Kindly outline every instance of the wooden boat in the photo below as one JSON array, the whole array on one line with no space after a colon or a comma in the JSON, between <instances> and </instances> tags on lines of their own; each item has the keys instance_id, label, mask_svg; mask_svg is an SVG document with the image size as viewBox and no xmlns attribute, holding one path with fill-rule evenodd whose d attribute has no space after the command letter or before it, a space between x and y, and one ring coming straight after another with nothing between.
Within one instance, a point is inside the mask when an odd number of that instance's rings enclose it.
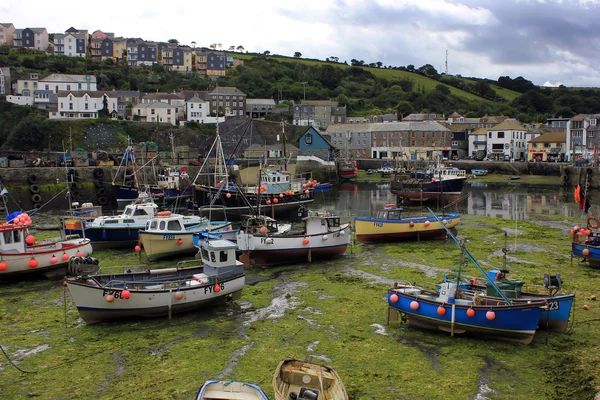
<instances>
[{"instance_id":1,"label":"wooden boat","mask_svg":"<svg viewBox=\"0 0 600 400\"><path fill-rule=\"evenodd\" d=\"M309 180L302 176L292 177L284 165L282 169L268 169L260 171L256 186L239 186L230 181L226 163L219 134L217 136L209 154L215 149L214 170L206 179L212 179L211 184L201 183L196 183L200 175L197 176L193 183L197 210L212 219L241 219L244 215L255 214L271 215L273 217L290 217L303 216L309 204L314 201L314 185L318 182ZM208 156L199 171L207 170Z\"/></svg>"},{"instance_id":2,"label":"wooden boat","mask_svg":"<svg viewBox=\"0 0 600 400\"><path fill-rule=\"evenodd\" d=\"M154 261L168 257L177 257L189 254L195 254L198 250L194 245L193 237L194 233L204 231L209 233L226 231L231 229L231 222L223 221L210 221L206 218L202 218L192 225L188 223L190 218L198 219L193 216L186 216L165 211L166 212L159 212L157 216L147 221L145 227L139 231L139 240L149 261Z\"/></svg>"},{"instance_id":3,"label":"wooden boat","mask_svg":"<svg viewBox=\"0 0 600 400\"><path fill-rule=\"evenodd\" d=\"M50 278L62 277L66 272L71 256L89 256L93 250L89 239L83 238L70 238L62 237L56 240L50 239L36 243L35 237L29 233L28 228L31 224L31 218L25 213L19 211L8 215L8 222L0 224L0 280L38 274Z\"/></svg>"},{"instance_id":4,"label":"wooden boat","mask_svg":"<svg viewBox=\"0 0 600 400\"><path fill-rule=\"evenodd\" d=\"M443 282L439 288L439 292L427 290L421 287L408 284L395 283L393 287L388 290L387 300L389 306L388 319L395 319L394 311L404 314L412 326L449 332L453 335L458 334L472 334L529 344L533 340L545 302L541 300L528 303L516 302L511 302L507 299L491 298L475 296L471 298L461 298L457 283L451 282Z\"/></svg>"},{"instance_id":5,"label":"wooden boat","mask_svg":"<svg viewBox=\"0 0 600 400\"><path fill-rule=\"evenodd\" d=\"M304 399L309 400L348 400L349 398L343 383L341 379L334 369L329 366L308 361L304 361L292 358L286 358L280 362L274 373L273 380L274 395L276 400Z\"/></svg>"},{"instance_id":6,"label":"wooden boat","mask_svg":"<svg viewBox=\"0 0 600 400\"><path fill-rule=\"evenodd\" d=\"M247 264L253 264L265 266L307 261L310 262L314 259L325 259L340 256L344 254L349 243L350 235L349 223L340 223L340 216L334 216L328 213L314 213L307 217L303 218L304 227L302 231L298 232L291 231L285 234L273 235L264 230L257 232L253 230L248 231L241 229L237 236L238 249L243 253L240 259Z\"/></svg>"},{"instance_id":7,"label":"wooden boat","mask_svg":"<svg viewBox=\"0 0 600 400\"><path fill-rule=\"evenodd\" d=\"M411 216L404 216L404 209L393 204L388 204L381 210L377 211L373 217L355 217L355 233L358 241L368 243L378 243L383 242L438 239L444 239L448 236L442 224L456 233L456 227L460 222L460 214L451 213L439 215L440 222L430 216L425 215Z\"/></svg>"},{"instance_id":8,"label":"wooden boat","mask_svg":"<svg viewBox=\"0 0 600 400\"><path fill-rule=\"evenodd\" d=\"M160 213L168 213L168 211L159 211L158 205L151 201L145 201L139 200L125 206L123 213L113 216L103 216L95 218L92 222L83 220L79 223L73 223L71 217L62 219L65 234L89 238L96 249L109 248L122 248L129 247L133 248L139 241L139 230L145 228L147 222L152 218L159 216ZM199 216L185 216L183 222L186 227L199 224L204 220Z\"/></svg>"},{"instance_id":9,"label":"wooden boat","mask_svg":"<svg viewBox=\"0 0 600 400\"><path fill-rule=\"evenodd\" d=\"M208 380L203 384L198 393L196 400L269 400L267 396L258 385L228 380Z\"/></svg>"},{"instance_id":10,"label":"wooden boat","mask_svg":"<svg viewBox=\"0 0 600 400\"><path fill-rule=\"evenodd\" d=\"M82 319L89 323L140 317L152 317L169 316L173 314L188 311L239 298L245 283L244 265L235 258L236 245L226 240L208 240L202 243L201 265L197 265L198 261L180 262L176 267L118 274L83 275L67 278L66 283ZM197 264L187 267L188 262Z\"/></svg>"},{"instance_id":11,"label":"wooden boat","mask_svg":"<svg viewBox=\"0 0 600 400\"><path fill-rule=\"evenodd\" d=\"M436 165L438 166L423 168L417 168L404 174L399 174L392 178L390 187L390 191L398 196L398 198L421 203L430 203L438 202L444 204L449 203L459 198L462 191L463 185L467 178L466 171L453 167L447 167L443 165Z\"/></svg>"}]
</instances>

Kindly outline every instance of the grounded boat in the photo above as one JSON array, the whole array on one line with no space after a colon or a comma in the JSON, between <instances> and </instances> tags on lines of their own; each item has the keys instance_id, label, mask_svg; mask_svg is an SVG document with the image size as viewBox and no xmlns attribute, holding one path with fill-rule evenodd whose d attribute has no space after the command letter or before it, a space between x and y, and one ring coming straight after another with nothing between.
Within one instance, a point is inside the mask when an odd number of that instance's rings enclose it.
<instances>
[{"instance_id":1,"label":"grounded boat","mask_svg":"<svg viewBox=\"0 0 600 400\"><path fill-rule=\"evenodd\" d=\"M332 367L308 361L304 361L292 358L285 358L278 366L274 373L273 380L273 387L276 400L304 399L309 400L348 400L349 398L343 383L340 377Z\"/></svg>"},{"instance_id":2,"label":"grounded boat","mask_svg":"<svg viewBox=\"0 0 600 400\"><path fill-rule=\"evenodd\" d=\"M573 256L582 258L592 268L600 269L600 233L598 230L600 227L600 221L594 216L590 216L587 220L587 227L575 226L570 233L573 238L572 241L572 248L571 252Z\"/></svg>"},{"instance_id":3,"label":"grounded boat","mask_svg":"<svg viewBox=\"0 0 600 400\"><path fill-rule=\"evenodd\" d=\"M340 223L340 216L334 216L328 213L315 213L303 218L304 226L303 231L297 232L290 231L284 234L271 234L266 230L239 230L237 237L238 248L243 254L239 257L247 264L253 264L263 266L286 264L297 262L311 262L315 259L324 259L337 257L343 255L346 251L351 235L349 223Z\"/></svg>"},{"instance_id":4,"label":"grounded boat","mask_svg":"<svg viewBox=\"0 0 600 400\"><path fill-rule=\"evenodd\" d=\"M228 380L208 380L201 387L195 400L269 400L267 396L258 385Z\"/></svg>"},{"instance_id":5,"label":"grounded boat","mask_svg":"<svg viewBox=\"0 0 600 400\"><path fill-rule=\"evenodd\" d=\"M134 247L139 242L139 230L144 228L149 220L162 213L168 213L168 211L159 211L158 205L153 202L139 200L125 206L123 213L115 216L101 216L96 218L91 222L83 220L77 221L70 217L62 219L63 230L66 234L89 238L96 249ZM202 217L196 216L185 217L184 222L185 227L192 226L202 222Z\"/></svg>"},{"instance_id":6,"label":"grounded boat","mask_svg":"<svg viewBox=\"0 0 600 400\"><path fill-rule=\"evenodd\" d=\"M541 300L528 303L512 302L499 298L475 297L461 299L457 284L453 282L444 282L440 285L439 292L426 290L421 287L408 284L395 283L393 287L388 290L387 299L390 311L394 310L405 315L410 325L423 328L450 332L452 336L456 334L472 334L529 344L533 340L545 302ZM388 319L394 319L395 315L388 311Z\"/></svg>"},{"instance_id":7,"label":"grounded boat","mask_svg":"<svg viewBox=\"0 0 600 400\"><path fill-rule=\"evenodd\" d=\"M488 174L488 170L482 169L474 169L470 171L472 172L471 173L476 176L484 176Z\"/></svg>"},{"instance_id":8,"label":"grounded boat","mask_svg":"<svg viewBox=\"0 0 600 400\"><path fill-rule=\"evenodd\" d=\"M210 221L204 217L199 219L195 216L186 216L165 211L158 213L158 216L147 221L145 227L139 231L139 240L149 261L154 261L168 257L177 257L189 254L195 254L198 250L194 244L193 237L194 233L205 231L209 233L222 232L227 231L231 229L231 222L223 221ZM191 218L196 223L190 224L189 222Z\"/></svg>"},{"instance_id":9,"label":"grounded boat","mask_svg":"<svg viewBox=\"0 0 600 400\"><path fill-rule=\"evenodd\" d=\"M550 331L563 332L567 330L575 295L575 293L558 293L563 285L559 274L553 275L545 274L543 281L543 287L548 293L524 291L522 289L525 282L521 280L506 277L509 271L505 270L488 270L488 278L493 281L502 293L514 303L526 303L532 301L544 301L544 307L541 314L538 329L542 329ZM486 282L480 283L476 278L469 281L459 283L461 293L471 298L476 295L481 297L496 298L501 297L498 291L490 284ZM457 280L446 277L444 281L455 282Z\"/></svg>"},{"instance_id":10,"label":"grounded boat","mask_svg":"<svg viewBox=\"0 0 600 400\"><path fill-rule=\"evenodd\" d=\"M447 214L443 214L438 216L439 221L430 216L403 216L404 209L393 204L389 204L382 210L377 211L374 217L355 217L355 233L358 241L368 243L374 243L400 241L440 239L446 239L447 235L446 231L442 225L444 225L454 233L456 233L456 227L460 222L461 215L455 213Z\"/></svg>"},{"instance_id":11,"label":"grounded boat","mask_svg":"<svg viewBox=\"0 0 600 400\"><path fill-rule=\"evenodd\" d=\"M62 277L66 273L70 258L75 256L84 257L92 254L92 246L89 239L83 238L70 239L62 238L55 240L45 240L36 243L35 237L29 233L28 227L32 224L29 215L19 211L9 215L7 223L0 224L0 280L4 279L37 274L50 278Z\"/></svg>"},{"instance_id":12,"label":"grounded boat","mask_svg":"<svg viewBox=\"0 0 600 400\"><path fill-rule=\"evenodd\" d=\"M244 265L235 258L236 245L226 240L208 240L202 243L201 261L203 265L186 267L184 262L178 263L176 267L118 274L83 275L67 278L66 283L82 319L88 323L94 323L113 320L140 317L159 317L192 310L239 298L245 283ZM189 262L197 263L196 259Z\"/></svg>"},{"instance_id":13,"label":"grounded boat","mask_svg":"<svg viewBox=\"0 0 600 400\"><path fill-rule=\"evenodd\" d=\"M406 174L398 174L392 180L390 186L390 191L395 194L402 200L406 199L410 201L422 203L436 203L447 204L460 198L464 183L467 178L466 171L453 167L447 167L443 165L432 167L415 169Z\"/></svg>"}]
</instances>

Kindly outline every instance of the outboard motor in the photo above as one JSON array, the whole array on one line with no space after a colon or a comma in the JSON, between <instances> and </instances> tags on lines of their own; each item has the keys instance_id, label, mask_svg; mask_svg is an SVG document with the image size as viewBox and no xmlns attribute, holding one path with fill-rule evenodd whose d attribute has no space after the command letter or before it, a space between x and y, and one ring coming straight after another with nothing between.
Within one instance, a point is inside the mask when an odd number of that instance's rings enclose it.
<instances>
[{"instance_id":1,"label":"outboard motor","mask_svg":"<svg viewBox=\"0 0 600 400\"><path fill-rule=\"evenodd\" d=\"M98 273L99 269L99 260L95 258L90 256L82 257L72 256L69 260L69 264L67 270L68 274L74 276L83 276L92 275Z\"/></svg>"}]
</instances>

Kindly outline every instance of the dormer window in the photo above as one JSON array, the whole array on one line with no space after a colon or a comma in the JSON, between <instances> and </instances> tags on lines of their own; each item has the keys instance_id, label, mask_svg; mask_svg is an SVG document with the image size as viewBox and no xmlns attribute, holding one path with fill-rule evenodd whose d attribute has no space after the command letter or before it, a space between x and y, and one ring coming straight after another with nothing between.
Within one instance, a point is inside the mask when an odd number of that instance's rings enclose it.
<instances>
[{"instance_id":1,"label":"dormer window","mask_svg":"<svg viewBox=\"0 0 600 400\"><path fill-rule=\"evenodd\" d=\"M312 134L308 133L305 137L305 143L308 144L312 144Z\"/></svg>"}]
</instances>

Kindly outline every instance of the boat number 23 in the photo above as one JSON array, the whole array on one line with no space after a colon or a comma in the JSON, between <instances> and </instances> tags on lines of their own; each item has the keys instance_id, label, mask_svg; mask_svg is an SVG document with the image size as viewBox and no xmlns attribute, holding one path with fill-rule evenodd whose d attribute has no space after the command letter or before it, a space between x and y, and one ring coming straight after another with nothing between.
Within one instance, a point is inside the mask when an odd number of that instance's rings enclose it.
<instances>
[{"instance_id":1,"label":"boat number 23","mask_svg":"<svg viewBox=\"0 0 600 400\"><path fill-rule=\"evenodd\" d=\"M559 308L559 302L557 301L549 301L547 305L549 311L556 310L560 309Z\"/></svg>"}]
</instances>

